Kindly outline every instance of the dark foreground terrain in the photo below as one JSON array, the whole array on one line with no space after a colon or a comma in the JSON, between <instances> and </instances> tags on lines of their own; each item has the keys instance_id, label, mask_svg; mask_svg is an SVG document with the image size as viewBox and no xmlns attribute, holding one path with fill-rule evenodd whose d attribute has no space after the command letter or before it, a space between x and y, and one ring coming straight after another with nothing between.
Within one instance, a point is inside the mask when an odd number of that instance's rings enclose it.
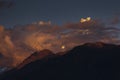
<instances>
[{"instance_id":1,"label":"dark foreground terrain","mask_svg":"<svg viewBox=\"0 0 120 80\"><path fill-rule=\"evenodd\" d=\"M9 71L5 73L0 76L0 80L120 80L120 46L110 44L98 43L88 43L80 46L78 46L67 52L63 55L56 55L52 53L52 52L48 50L44 50L33 54L29 57L15 69ZM42 54L42 57L38 57L41 56ZM44 56L43 54L44 52Z\"/></svg>"}]
</instances>

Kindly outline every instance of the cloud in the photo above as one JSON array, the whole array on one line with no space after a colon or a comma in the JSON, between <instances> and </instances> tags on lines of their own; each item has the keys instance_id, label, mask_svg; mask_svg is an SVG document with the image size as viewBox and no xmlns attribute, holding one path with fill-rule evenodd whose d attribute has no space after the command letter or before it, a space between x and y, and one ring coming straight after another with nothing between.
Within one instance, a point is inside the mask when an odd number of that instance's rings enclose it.
<instances>
[{"instance_id":1,"label":"cloud","mask_svg":"<svg viewBox=\"0 0 120 80\"><path fill-rule=\"evenodd\" d=\"M100 41L108 43L120 44L120 40L119 36L120 32L119 28L116 27L110 24L109 25L105 23L102 21L95 20L92 20L82 23L81 22L65 24L61 26L55 25L50 22L45 22L43 21L42 23L38 22L33 23L21 26L16 26L12 29L10 30L6 29L2 26L0 26L0 48L0 52L2 56L1 58L0 56L1 62L0 60L0 65L7 66L15 66L21 62L27 57L35 51L38 51L44 49L49 49L56 53L57 52L71 49L72 48L75 46L83 44L87 42L96 42ZM65 49L60 48L65 45ZM4 62L8 63L10 63L5 65Z\"/></svg>"},{"instance_id":2,"label":"cloud","mask_svg":"<svg viewBox=\"0 0 120 80\"><path fill-rule=\"evenodd\" d=\"M115 17L114 17L111 22L111 24L115 25L116 24L120 23L120 21L119 16Z\"/></svg>"}]
</instances>

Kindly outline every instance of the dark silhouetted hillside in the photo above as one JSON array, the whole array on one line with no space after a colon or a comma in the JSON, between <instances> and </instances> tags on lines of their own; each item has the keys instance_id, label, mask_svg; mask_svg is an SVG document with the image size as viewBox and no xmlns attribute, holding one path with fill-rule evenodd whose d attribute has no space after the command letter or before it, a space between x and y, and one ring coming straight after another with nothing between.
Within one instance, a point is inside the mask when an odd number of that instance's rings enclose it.
<instances>
[{"instance_id":1,"label":"dark silhouetted hillside","mask_svg":"<svg viewBox=\"0 0 120 80\"><path fill-rule=\"evenodd\" d=\"M46 59L50 57L53 57L55 54L51 51L46 49L39 52L36 52L34 53L26 59L19 65L18 64L17 69L19 69L26 65L27 64L37 60L39 60L43 58L47 58Z\"/></svg>"},{"instance_id":2,"label":"dark silhouetted hillside","mask_svg":"<svg viewBox=\"0 0 120 80\"><path fill-rule=\"evenodd\" d=\"M9 74L4 75L4 78L0 80L120 80L120 47L116 45L100 43L88 43L81 46L78 46L67 52L63 55L50 58L47 59L49 60L45 60L45 58L32 62L28 64L21 68L21 69L8 72Z\"/></svg>"}]
</instances>

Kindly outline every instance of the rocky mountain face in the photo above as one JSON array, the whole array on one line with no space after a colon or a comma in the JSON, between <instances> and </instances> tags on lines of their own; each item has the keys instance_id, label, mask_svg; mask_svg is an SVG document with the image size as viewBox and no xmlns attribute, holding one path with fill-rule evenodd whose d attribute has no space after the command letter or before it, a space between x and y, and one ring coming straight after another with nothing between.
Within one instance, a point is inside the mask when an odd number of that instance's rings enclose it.
<instances>
[{"instance_id":1,"label":"rocky mountain face","mask_svg":"<svg viewBox=\"0 0 120 80\"><path fill-rule=\"evenodd\" d=\"M108 44L98 42L96 43L87 43L83 45L79 46L76 47L71 50L67 51L65 54L61 55L54 55L51 51L47 50L36 53L33 54L29 57L22 63L18 66L20 68L18 68L14 69L5 73L2 76L1 74L0 80L119 80L120 78L120 46L116 45ZM19 66L23 65L20 67ZM50 58L49 56L50 54Z\"/></svg>"}]
</instances>

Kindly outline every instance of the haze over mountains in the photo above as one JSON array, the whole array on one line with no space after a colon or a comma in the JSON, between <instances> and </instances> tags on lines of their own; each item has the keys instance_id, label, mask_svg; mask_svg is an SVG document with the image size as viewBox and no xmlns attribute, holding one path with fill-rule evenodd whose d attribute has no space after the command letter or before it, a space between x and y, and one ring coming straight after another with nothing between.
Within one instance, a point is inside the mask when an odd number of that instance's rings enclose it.
<instances>
[{"instance_id":1,"label":"haze over mountains","mask_svg":"<svg viewBox=\"0 0 120 80\"><path fill-rule=\"evenodd\" d=\"M120 46L111 44L107 44L99 42L95 43L87 43L83 45L75 47L73 49L66 52L62 55L53 55L50 50L45 50L33 54L24 61L20 65L14 69L5 73L2 75L0 80L114 80L119 80L120 76L119 74L120 72L120 53ZM43 55L43 53L47 56L43 56L43 58L39 57L39 56ZM22 65L22 67L18 67L21 65Z\"/></svg>"},{"instance_id":2,"label":"haze over mountains","mask_svg":"<svg viewBox=\"0 0 120 80\"><path fill-rule=\"evenodd\" d=\"M22 25L17 25L10 29L6 29L5 27L1 25L0 28L0 55L1 53L0 62L0 66L3 67L15 67L35 51L40 51L44 49L48 49L54 52L55 53L63 51L69 50L76 46L81 45L88 42L103 42L108 43L119 44L120 42L119 34L120 32L119 28L115 26L118 24L118 21L114 20L114 24L113 24L110 22L109 24L103 21L92 19L89 16L87 22L84 18L80 19L84 21L82 22L80 21L72 23L73 22L64 24L61 26L54 24L50 21L47 22L43 21L34 22L30 24Z\"/></svg>"}]
</instances>

